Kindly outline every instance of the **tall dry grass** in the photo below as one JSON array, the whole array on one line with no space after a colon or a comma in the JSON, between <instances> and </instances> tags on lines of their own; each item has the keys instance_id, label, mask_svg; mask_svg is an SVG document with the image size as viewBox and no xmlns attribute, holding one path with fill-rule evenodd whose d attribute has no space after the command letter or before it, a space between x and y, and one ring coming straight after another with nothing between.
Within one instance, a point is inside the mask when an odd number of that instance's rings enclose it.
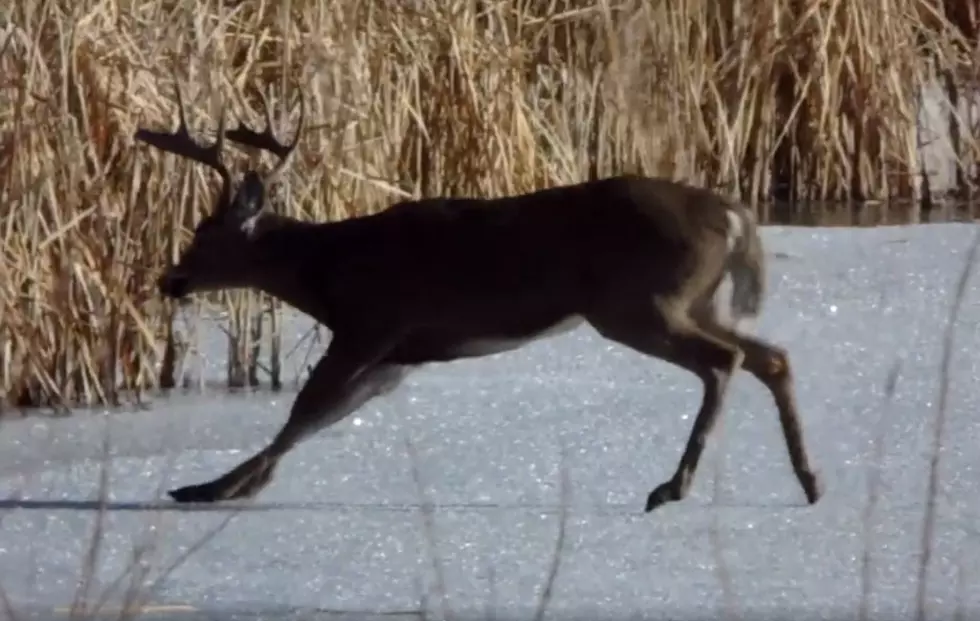
<instances>
[{"instance_id":1,"label":"tall dry grass","mask_svg":"<svg viewBox=\"0 0 980 621\"><path fill-rule=\"evenodd\" d=\"M188 343L174 328L175 308L157 299L152 282L208 208L217 182L208 170L132 143L136 125L170 126L174 119L173 72L184 83L193 127L210 138L220 100L246 119L256 121L260 89L269 90L272 103L304 96L310 119L287 184L289 212L304 218L339 218L380 209L397 198L436 194L504 194L626 171L672 176L739 195L766 215L768 197L884 199L920 193L916 114L921 88L941 75L954 75L958 85L976 82L976 15L969 0L882 0L875 3L801 0L661 0L614 3L609 0L414 0L410 2L190 2L186 0L27 0L5 5L0 43L0 219L3 259L0 263L0 391L5 405L66 407L78 403L115 403L142 390L179 385ZM248 385L261 381L260 355L273 385L279 385L278 330L269 300L237 291L210 300L229 315L229 385ZM978 160L967 139L962 161Z\"/></svg>"}]
</instances>

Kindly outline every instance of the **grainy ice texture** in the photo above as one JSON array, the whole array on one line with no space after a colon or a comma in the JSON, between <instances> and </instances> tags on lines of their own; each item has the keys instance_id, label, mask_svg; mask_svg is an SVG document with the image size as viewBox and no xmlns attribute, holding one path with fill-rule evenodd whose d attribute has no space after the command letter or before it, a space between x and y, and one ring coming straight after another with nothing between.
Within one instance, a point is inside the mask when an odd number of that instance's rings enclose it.
<instances>
[{"instance_id":1,"label":"grainy ice texture","mask_svg":"<svg viewBox=\"0 0 980 621\"><path fill-rule=\"evenodd\" d=\"M406 439L412 439L427 497L435 503L436 546L446 578L449 611L459 618L531 618L559 527L560 457L564 446L571 490L565 550L547 618L707 619L729 614L744 618L855 618L861 598L861 561L870 544L872 617L896 620L913 616L944 328L958 279L975 231L970 225L947 224L858 230L765 228L771 292L758 331L791 351L809 451L828 487L822 502L808 508L788 463L775 410L762 386L745 373L733 382L722 424L710 441L689 499L642 514L646 493L673 472L699 403L701 386L692 375L599 339L588 326L509 354L419 369L402 389L307 443L285 458L271 487L159 584L150 599L155 605L188 605L215 618L308 611L313 618L331 618L329 610L389 612L418 610L423 586L436 613L439 609ZM134 545L153 544L150 578L228 516L228 510L178 511L161 498L163 489L213 478L260 448L283 421L296 389L278 394L228 395L217 392L156 401L148 412L9 422L0 433L0 496L20 499L4 502L0 527L0 581L16 608L32 618L55 618L72 600L95 520L104 427L109 424L112 454L104 543L96 563L102 588L128 567ZM976 529L980 490L980 392L978 276L971 278L956 333L928 592L930 619L951 618L959 606L967 619L980 612L980 541ZM880 474L880 500L872 518L870 541L863 536L869 477ZM192 618L180 608L159 608L148 618ZM897 369L897 382L890 403L884 398L889 377ZM292 319L288 329L298 336L310 322ZM877 437L883 438L883 460L872 459ZM722 559L730 592L723 590L718 560Z\"/></svg>"}]
</instances>

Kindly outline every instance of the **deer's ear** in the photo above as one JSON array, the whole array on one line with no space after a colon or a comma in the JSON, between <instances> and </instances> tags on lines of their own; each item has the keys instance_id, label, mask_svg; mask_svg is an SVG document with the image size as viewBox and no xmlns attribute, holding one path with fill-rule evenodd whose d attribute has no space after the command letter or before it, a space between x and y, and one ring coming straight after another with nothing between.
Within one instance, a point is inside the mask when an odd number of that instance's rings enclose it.
<instances>
[{"instance_id":1,"label":"deer's ear","mask_svg":"<svg viewBox=\"0 0 980 621\"><path fill-rule=\"evenodd\" d=\"M259 176L254 171L249 171L245 175L238 189L231 207L232 216L241 221L247 220L258 214L264 206L265 194L264 186Z\"/></svg>"}]
</instances>

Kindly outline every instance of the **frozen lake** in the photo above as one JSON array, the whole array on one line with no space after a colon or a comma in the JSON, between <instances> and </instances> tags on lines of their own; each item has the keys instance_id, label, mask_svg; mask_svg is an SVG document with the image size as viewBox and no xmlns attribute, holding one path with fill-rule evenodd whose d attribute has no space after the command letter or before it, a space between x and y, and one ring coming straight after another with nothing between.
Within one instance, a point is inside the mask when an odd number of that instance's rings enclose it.
<instances>
[{"instance_id":1,"label":"frozen lake","mask_svg":"<svg viewBox=\"0 0 980 621\"><path fill-rule=\"evenodd\" d=\"M733 381L721 424L710 440L689 498L644 515L645 495L673 472L700 401L701 383L692 375L602 340L588 326L512 353L420 369L396 394L369 403L356 415L286 456L271 487L239 510L182 511L165 499L164 489L211 479L264 445L284 419L296 389L240 395L213 392L159 399L146 411L5 422L0 432L0 578L13 609L30 618L65 618L78 586L96 519L104 430L110 429L109 496L93 594L101 593L133 564L134 549L148 551L139 561L149 580L231 516L231 520L155 585L148 618L209 618L293 612L316 618L416 618L425 592L437 620L444 602L452 619L531 619L553 555L560 517L562 452L570 486L563 551L546 619L857 618L862 599L862 565L870 560L869 611L877 620L914 618L930 463L940 395L944 329L976 228L963 223L868 229L763 228L770 260L770 294L758 331L791 353L809 453L827 488L822 501L808 507L790 468L774 407L762 385L744 372ZM955 332L927 586L929 619L980 613L980 538L976 524L980 499L980 389L969 387L980 375L980 275L971 276ZM413 470L416 465L433 510L436 555L445 578L445 602L434 578ZM293 321L289 328L298 335L309 322ZM869 496L877 497L868 522Z\"/></svg>"}]
</instances>

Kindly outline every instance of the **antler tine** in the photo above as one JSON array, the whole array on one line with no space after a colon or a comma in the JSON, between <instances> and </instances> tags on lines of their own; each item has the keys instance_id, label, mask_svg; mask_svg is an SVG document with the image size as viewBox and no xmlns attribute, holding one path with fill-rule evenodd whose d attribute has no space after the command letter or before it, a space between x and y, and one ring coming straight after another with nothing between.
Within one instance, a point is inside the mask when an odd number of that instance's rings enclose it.
<instances>
[{"instance_id":1,"label":"antler tine","mask_svg":"<svg viewBox=\"0 0 980 621\"><path fill-rule=\"evenodd\" d=\"M273 170L268 173L265 182L269 183L278 177L288 166L293 161L291 157L301 137L305 119L305 106L304 99L301 93L299 102L300 106L299 116L293 140L291 143L283 147L284 151L280 156L280 161Z\"/></svg>"},{"instance_id":2,"label":"antler tine","mask_svg":"<svg viewBox=\"0 0 980 621\"><path fill-rule=\"evenodd\" d=\"M272 115L265 93L261 94L266 122L266 128L261 132L256 131L240 120L238 127L224 133L229 140L273 153L281 160L270 172L265 175L264 182L268 183L275 179L287 166L290 161L290 157L298 143L303 126L305 113L304 99L300 98L300 116L294 139L290 144L282 144L274 134Z\"/></svg>"},{"instance_id":3,"label":"antler tine","mask_svg":"<svg viewBox=\"0 0 980 621\"><path fill-rule=\"evenodd\" d=\"M188 126L182 93L179 83L175 79L175 87L178 111L179 127L172 132L165 132L139 128L134 137L137 140L144 142L161 150L181 156L206 165L214 169L226 180L230 178L226 167L223 163L221 156L224 142L224 130L225 118L223 105L219 118L217 140L210 146L202 146L191 137Z\"/></svg>"}]
</instances>

